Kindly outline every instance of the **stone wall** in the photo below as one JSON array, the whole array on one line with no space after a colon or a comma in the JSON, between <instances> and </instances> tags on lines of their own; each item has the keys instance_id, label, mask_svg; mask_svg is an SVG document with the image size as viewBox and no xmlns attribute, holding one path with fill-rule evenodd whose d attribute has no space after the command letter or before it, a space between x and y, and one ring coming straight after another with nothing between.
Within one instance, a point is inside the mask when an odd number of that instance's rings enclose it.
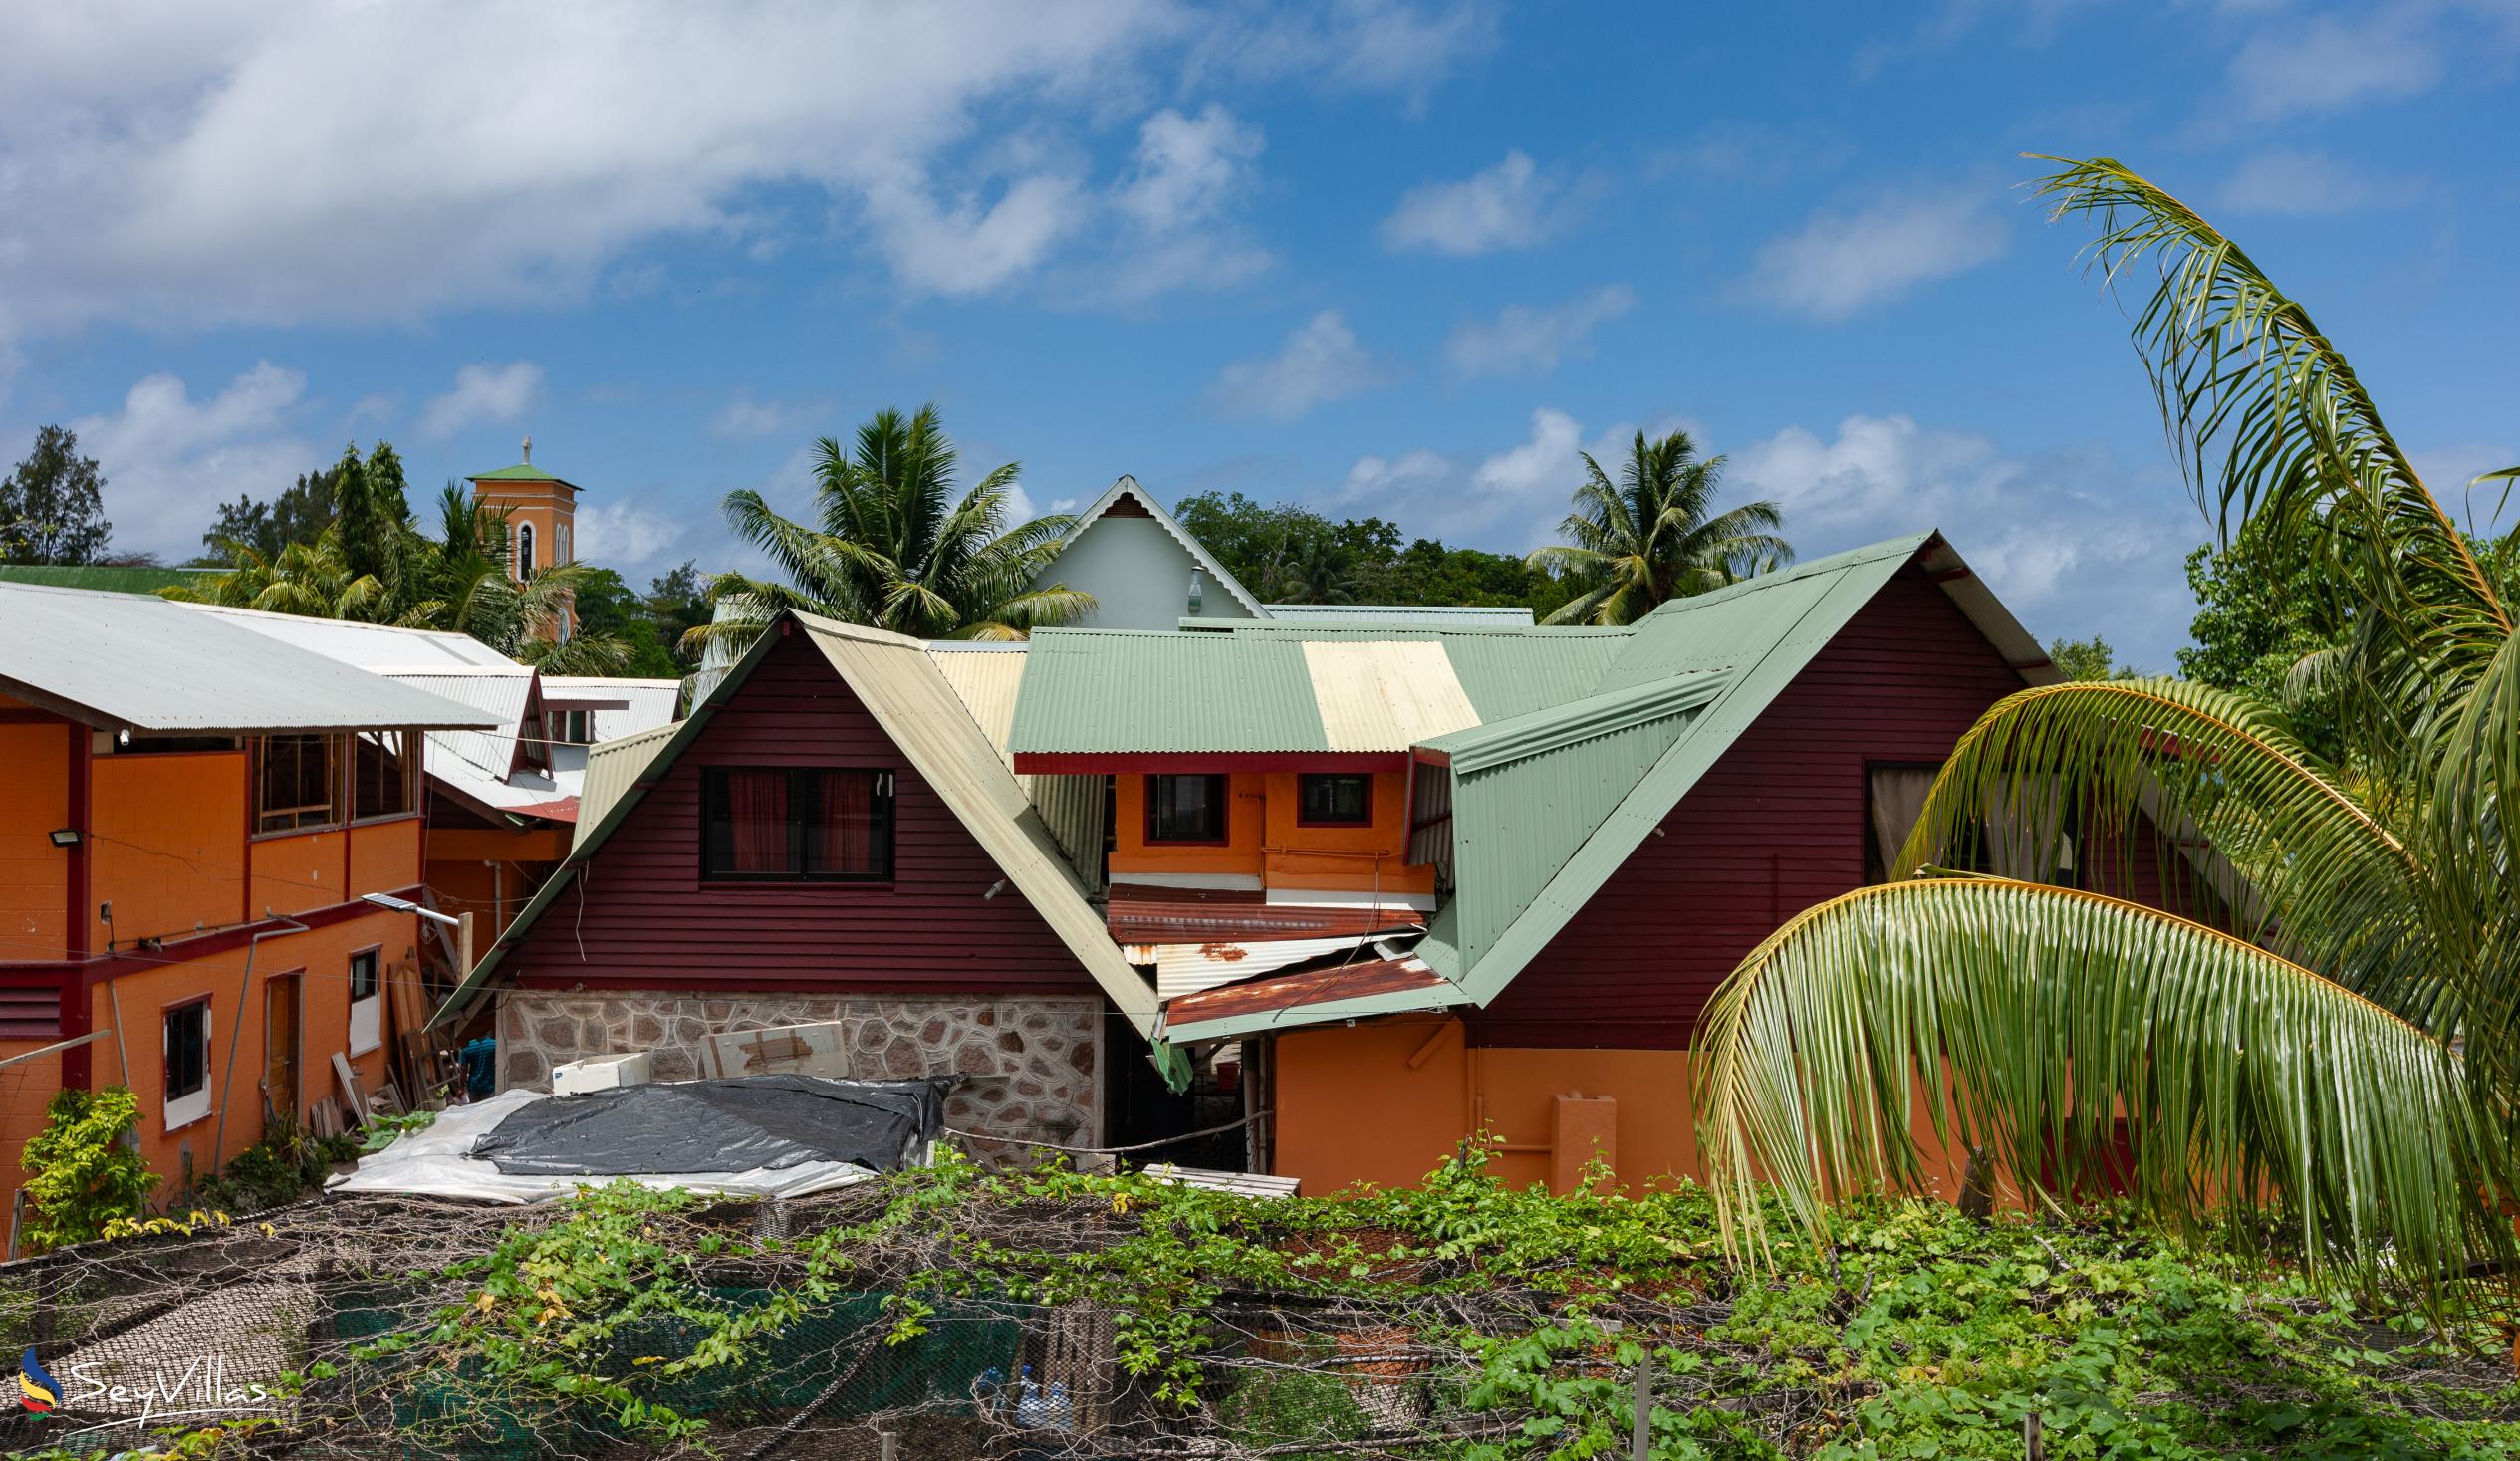
<instances>
[{"instance_id":1,"label":"stone wall","mask_svg":"<svg viewBox=\"0 0 2520 1461\"><path fill-rule=\"evenodd\" d=\"M552 1066L591 1056L650 1051L656 1080L689 1080L699 1075L699 1047L707 1034L833 1021L843 1022L855 1077L873 1080L958 1073L967 1079L947 1103L947 1124L965 1130L1073 1145L1097 1145L1101 1002L1092 998L936 999L873 996L761 995L720 998L628 991L559 992L526 989L500 993L497 1030L500 1090L524 1086L548 1091ZM982 1146L977 1153L1011 1158L1021 1149Z\"/></svg>"}]
</instances>

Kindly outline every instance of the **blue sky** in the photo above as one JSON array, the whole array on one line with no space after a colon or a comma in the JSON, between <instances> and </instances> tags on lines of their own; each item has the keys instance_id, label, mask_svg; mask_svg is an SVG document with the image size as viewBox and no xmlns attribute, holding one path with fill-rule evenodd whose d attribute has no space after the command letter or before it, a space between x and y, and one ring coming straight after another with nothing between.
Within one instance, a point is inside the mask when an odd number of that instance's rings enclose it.
<instances>
[{"instance_id":1,"label":"blue sky","mask_svg":"<svg viewBox=\"0 0 2520 1461\"><path fill-rule=\"evenodd\" d=\"M964 3L887 7L606 5L12 7L0 17L0 454L14 460L41 421L71 421L106 468L118 546L188 555L217 500L271 492L353 440L393 439L421 484L513 462L528 430L539 462L586 487L581 552L641 576L683 560L743 567L714 507L735 486L802 508L804 447L884 405L939 401L975 472L1014 458L1040 511L1090 497L1125 470L1169 499L1211 487L1396 519L1408 532L1516 552L1548 539L1584 449L1680 422L1729 458L1733 495L1777 497L1806 555L1938 525L2041 636L2103 632L2145 667L2167 668L2189 612L2178 560L2208 529L2176 480L2120 314L2077 269L2078 230L2048 224L2024 191L2025 151L2118 155L2204 209L2318 314L2442 491L2520 458L2506 344L2520 325L2520 176L2508 163L2520 7L2506 0L1744 6L1344 0L1314 7Z\"/></svg>"}]
</instances>

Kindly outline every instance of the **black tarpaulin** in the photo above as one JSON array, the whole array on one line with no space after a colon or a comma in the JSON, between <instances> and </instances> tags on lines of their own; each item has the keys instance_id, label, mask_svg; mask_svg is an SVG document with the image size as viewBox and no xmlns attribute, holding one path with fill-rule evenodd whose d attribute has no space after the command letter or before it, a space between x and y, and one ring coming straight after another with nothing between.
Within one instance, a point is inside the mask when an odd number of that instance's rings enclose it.
<instances>
[{"instance_id":1,"label":"black tarpaulin","mask_svg":"<svg viewBox=\"0 0 2520 1461\"><path fill-rule=\"evenodd\" d=\"M538 1100L524 1106L476 1141L469 1153L508 1174L624 1176L782 1169L813 1161L843 1161L882 1172L899 1169L942 1130L944 1098L959 1078L882 1081L838 1080L790 1074L635 1086Z\"/></svg>"}]
</instances>

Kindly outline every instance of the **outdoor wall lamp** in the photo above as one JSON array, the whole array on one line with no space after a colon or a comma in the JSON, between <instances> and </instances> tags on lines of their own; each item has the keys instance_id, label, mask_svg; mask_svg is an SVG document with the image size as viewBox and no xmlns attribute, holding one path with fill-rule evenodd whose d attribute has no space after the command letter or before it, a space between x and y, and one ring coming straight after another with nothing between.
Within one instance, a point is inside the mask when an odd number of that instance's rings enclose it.
<instances>
[{"instance_id":1,"label":"outdoor wall lamp","mask_svg":"<svg viewBox=\"0 0 2520 1461\"><path fill-rule=\"evenodd\" d=\"M57 848L71 848L79 846L83 840L81 832L75 829L59 829L50 833L50 842Z\"/></svg>"}]
</instances>

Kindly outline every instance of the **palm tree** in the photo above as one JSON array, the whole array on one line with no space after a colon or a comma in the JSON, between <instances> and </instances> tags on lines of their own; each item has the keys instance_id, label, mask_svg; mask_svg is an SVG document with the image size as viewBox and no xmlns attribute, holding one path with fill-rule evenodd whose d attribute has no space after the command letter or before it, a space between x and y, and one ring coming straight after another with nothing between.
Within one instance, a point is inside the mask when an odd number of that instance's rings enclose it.
<instances>
[{"instance_id":1,"label":"palm tree","mask_svg":"<svg viewBox=\"0 0 2520 1461\"><path fill-rule=\"evenodd\" d=\"M815 521L811 526L782 517L751 489L729 492L722 507L735 533L761 550L788 579L783 585L725 573L711 583L710 600L724 607L719 621L690 630L685 640L698 648L718 640L740 649L782 609L792 609L925 638L1021 639L1031 628L1070 622L1093 608L1092 596L1058 586L1033 587L1063 546L1074 519L1052 515L1009 526L1008 512L1021 469L1013 462L998 468L956 498L955 453L932 402L907 419L894 409L881 410L858 430L853 449L828 436L817 441Z\"/></svg>"},{"instance_id":2,"label":"palm tree","mask_svg":"<svg viewBox=\"0 0 2520 1461\"><path fill-rule=\"evenodd\" d=\"M1748 956L1709 1005L1698 1039L1696 1119L1728 1240L1755 1254L1763 1243L1756 1173L1771 1180L1797 1224L1826 1235L1825 1195L1922 1180L1911 1101L1960 1147L1985 1149L2036 1204L2111 1180L2161 1221L2279 1244L2347 1280L2444 1302L2453 1280L2513 1262L2515 1032L2520 947L2520 645L2509 607L2391 433L2343 354L2246 254L2185 205L2112 159L2061 163L2042 191L2098 228L2093 264L2111 283L2148 265L2158 277L2134 330L2190 486L2229 540L2243 528L2314 555L2351 636L2307 666L2342 706L2342 753L2322 758L2293 735L2280 704L2172 679L2070 683L2023 690L1987 711L1942 769L1893 878L1807 910ZM2144 859L2214 885L2201 922L2120 898ZM2005 877L1949 872L2005 828L2029 855ZM2055 886L2074 829L2092 890ZM2123 1116L2133 1157L2111 1147Z\"/></svg>"},{"instance_id":3,"label":"palm tree","mask_svg":"<svg viewBox=\"0 0 2520 1461\"><path fill-rule=\"evenodd\" d=\"M586 564L546 564L517 581L510 573L511 541L505 513L484 510L456 483L447 483L439 500L440 527L437 539L412 535L413 551L402 575L421 597L406 607L396 620L399 624L465 633L500 652L555 674L617 674L630 661L630 646L616 635L579 632L562 641L558 628L594 570Z\"/></svg>"},{"instance_id":4,"label":"palm tree","mask_svg":"<svg viewBox=\"0 0 2520 1461\"><path fill-rule=\"evenodd\" d=\"M164 587L157 592L166 599L318 617L374 621L388 609L387 589L376 576L355 574L346 561L338 528L326 528L313 543L293 543L268 556L242 540L228 539L220 543L232 565L227 573L203 576L197 583Z\"/></svg>"},{"instance_id":5,"label":"palm tree","mask_svg":"<svg viewBox=\"0 0 2520 1461\"><path fill-rule=\"evenodd\" d=\"M1588 589L1550 614L1546 623L1631 623L1669 600L1705 593L1792 561L1792 548L1778 533L1784 518L1773 501L1756 501L1710 517L1725 458L1700 458L1685 430L1650 442L1639 429L1616 485L1589 452L1583 454L1588 479L1572 493L1573 509L1559 529L1569 543L1541 548L1527 556L1527 564L1588 580Z\"/></svg>"}]
</instances>

